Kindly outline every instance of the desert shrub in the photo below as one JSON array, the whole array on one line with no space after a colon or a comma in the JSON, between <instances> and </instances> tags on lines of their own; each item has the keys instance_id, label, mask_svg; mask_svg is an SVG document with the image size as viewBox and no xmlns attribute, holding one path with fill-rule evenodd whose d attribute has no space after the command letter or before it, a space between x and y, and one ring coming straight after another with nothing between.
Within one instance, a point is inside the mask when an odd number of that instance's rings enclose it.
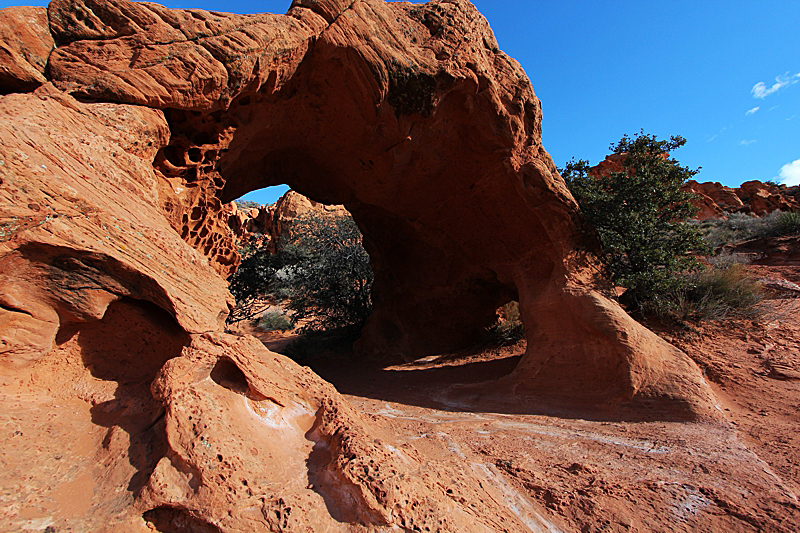
<instances>
[{"instance_id":1,"label":"desert shrub","mask_svg":"<svg viewBox=\"0 0 800 533\"><path fill-rule=\"evenodd\" d=\"M362 244L362 236L352 217L331 217L305 216L297 219L293 225L289 239L282 245L282 251L294 250L303 259L287 270L283 283L288 289L288 307L294 322L308 318L304 330L325 330L363 324L372 311L371 290L373 275L368 256Z\"/></svg>"},{"instance_id":2,"label":"desert shrub","mask_svg":"<svg viewBox=\"0 0 800 533\"><path fill-rule=\"evenodd\" d=\"M774 216L760 217L744 213L732 213L725 219L709 219L696 223L699 229L710 246L715 247L734 242L765 236L771 232Z\"/></svg>"},{"instance_id":3,"label":"desert shrub","mask_svg":"<svg viewBox=\"0 0 800 533\"><path fill-rule=\"evenodd\" d=\"M776 233L780 235L795 235L800 234L800 212L781 212L777 217L775 221L774 226Z\"/></svg>"},{"instance_id":4,"label":"desert shrub","mask_svg":"<svg viewBox=\"0 0 800 533\"><path fill-rule=\"evenodd\" d=\"M514 344L525 337L525 333L524 326L521 320L518 303L519 302L513 301L504 305L500 311L500 318L490 331L489 338L490 342L500 345L507 345Z\"/></svg>"},{"instance_id":5,"label":"desert shrub","mask_svg":"<svg viewBox=\"0 0 800 533\"><path fill-rule=\"evenodd\" d=\"M621 171L599 176L590 175L588 161L570 161L561 172L574 197L578 202L586 220L597 231L604 253L604 259L614 282L628 289L623 296L627 303L641 307L647 302L681 288L686 282L683 272L699 268L699 264L691 253L707 251L707 247L697 227L687 221L697 212L691 203L692 193L681 190L682 185L699 171L681 166L669 153L685 144L685 138L674 136L667 142L641 132L631 139L626 135L617 143L611 145L612 152L621 156Z\"/></svg>"},{"instance_id":6,"label":"desert shrub","mask_svg":"<svg viewBox=\"0 0 800 533\"><path fill-rule=\"evenodd\" d=\"M264 331L286 331L292 329L292 324L288 318L281 312L274 311L265 313L257 322L257 327Z\"/></svg>"},{"instance_id":7,"label":"desert shrub","mask_svg":"<svg viewBox=\"0 0 800 533\"><path fill-rule=\"evenodd\" d=\"M323 217L308 215L295 220L289 233L279 245L277 253L272 253L265 247L259 248L246 257L235 274L229 278L231 291L238 303L228 319L230 322L258 316L270 302L285 301L293 324L305 319L304 330L323 330L362 325L371 312L371 288L373 276L368 255L362 245L361 233L351 217Z\"/></svg>"},{"instance_id":8,"label":"desert shrub","mask_svg":"<svg viewBox=\"0 0 800 533\"><path fill-rule=\"evenodd\" d=\"M302 261L304 256L300 250L294 249L283 250L279 253L274 254L265 246L258 247L248 244L240 250L244 258L236 272L229 277L229 289L235 299L236 304L229 314L227 320L228 324L246 320L251 320L261 315L267 308L284 295L285 291L282 274L288 269Z\"/></svg>"},{"instance_id":9,"label":"desert shrub","mask_svg":"<svg viewBox=\"0 0 800 533\"><path fill-rule=\"evenodd\" d=\"M709 219L695 223L710 246L716 247L735 242L758 238L786 235L800 234L800 213L794 212L787 212L775 211L762 217L743 213L732 213L725 219Z\"/></svg>"},{"instance_id":10,"label":"desert shrub","mask_svg":"<svg viewBox=\"0 0 800 533\"><path fill-rule=\"evenodd\" d=\"M249 200L234 200L238 208L241 209L260 208L262 205L257 202Z\"/></svg>"},{"instance_id":11,"label":"desert shrub","mask_svg":"<svg viewBox=\"0 0 800 533\"><path fill-rule=\"evenodd\" d=\"M758 314L763 295L761 284L748 273L744 265L734 259L730 262L713 265L706 269L694 272L685 276L686 283L682 287L646 302L646 310L663 318L671 318L682 321L687 320L718 320L731 317L753 317Z\"/></svg>"}]
</instances>

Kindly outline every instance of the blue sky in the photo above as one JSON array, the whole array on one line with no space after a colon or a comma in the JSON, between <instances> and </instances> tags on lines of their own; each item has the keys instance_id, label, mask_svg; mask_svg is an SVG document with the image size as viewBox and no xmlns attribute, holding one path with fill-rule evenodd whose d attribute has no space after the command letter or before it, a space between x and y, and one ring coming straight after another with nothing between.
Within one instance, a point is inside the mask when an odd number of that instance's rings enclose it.
<instances>
[{"instance_id":1,"label":"blue sky","mask_svg":"<svg viewBox=\"0 0 800 533\"><path fill-rule=\"evenodd\" d=\"M703 1L581 0L505 0L472 0L491 23L502 49L522 64L544 106L543 143L559 167L573 156L595 164L607 156L609 144L640 130L665 138L672 134L686 136L688 143L674 154L684 166L703 168L696 179L734 186L751 179L784 181L800 185L800 38L800 0L707 0ZM291 0L171 0L160 3L174 8L195 8L242 13L268 12L285 13ZM254 193L256 201L272 201L272 195ZM2 0L0 7L15 4Z\"/></svg>"}]
</instances>

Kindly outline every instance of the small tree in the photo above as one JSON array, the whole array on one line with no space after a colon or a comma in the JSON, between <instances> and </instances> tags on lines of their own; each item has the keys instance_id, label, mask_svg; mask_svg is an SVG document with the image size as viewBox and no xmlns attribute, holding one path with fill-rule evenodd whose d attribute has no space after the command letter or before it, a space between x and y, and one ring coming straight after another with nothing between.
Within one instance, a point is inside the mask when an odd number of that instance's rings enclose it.
<instances>
[{"instance_id":1,"label":"small tree","mask_svg":"<svg viewBox=\"0 0 800 533\"><path fill-rule=\"evenodd\" d=\"M293 324L308 317L309 321L304 327L310 330L324 330L362 324L371 313L371 288L373 277L368 255L362 245L362 236L352 217L322 217L315 215L306 215L295 220L288 234L279 245L278 253L272 253L265 247L254 250L244 260L237 271L229 279L229 287L238 304L228 318L229 322L255 318L265 311L269 304L277 300L286 300Z\"/></svg>"},{"instance_id":2,"label":"small tree","mask_svg":"<svg viewBox=\"0 0 800 533\"><path fill-rule=\"evenodd\" d=\"M362 244L362 236L352 217L321 217L312 215L298 218L292 226L289 238L282 248L281 253L290 252L303 259L286 272L286 284L289 290L289 308L294 322L310 317L309 323L305 327L312 330L324 330L362 324L372 312L371 293L373 274L369 261L369 257Z\"/></svg>"},{"instance_id":3,"label":"small tree","mask_svg":"<svg viewBox=\"0 0 800 533\"><path fill-rule=\"evenodd\" d=\"M570 161L561 172L568 186L578 202L588 223L595 227L600 238L608 267L615 283L627 288L624 298L630 303L642 305L647 301L656 299L681 286L686 280L678 274L700 266L690 253L706 251L707 247L698 229L687 222L697 211L690 202L692 194L681 189L682 185L700 171L681 166L669 153L685 144L686 140L679 136L672 136L667 142L641 132L632 138L626 135L610 148L616 156L617 168L612 165L607 173L597 172L593 176L586 160Z\"/></svg>"},{"instance_id":4,"label":"small tree","mask_svg":"<svg viewBox=\"0 0 800 533\"><path fill-rule=\"evenodd\" d=\"M244 259L234 274L229 277L229 289L236 301L236 305L227 318L228 324L246 320L251 320L257 318L268 309L284 288L279 273L285 269L300 263L305 259L301 251L297 249L289 249L276 254L271 253L267 246L255 247L251 242L241 249ZM256 236L254 242L259 241Z\"/></svg>"}]
</instances>

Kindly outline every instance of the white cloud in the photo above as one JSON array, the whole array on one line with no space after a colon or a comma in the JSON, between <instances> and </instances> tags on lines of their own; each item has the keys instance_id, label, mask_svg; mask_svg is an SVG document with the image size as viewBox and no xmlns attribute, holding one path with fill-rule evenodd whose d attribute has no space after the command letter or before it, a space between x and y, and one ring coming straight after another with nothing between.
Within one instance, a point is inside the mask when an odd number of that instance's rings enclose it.
<instances>
[{"instance_id":1,"label":"white cloud","mask_svg":"<svg viewBox=\"0 0 800 533\"><path fill-rule=\"evenodd\" d=\"M711 142L715 140L715 139L719 137L719 134L715 134L706 140L708 141L706 142Z\"/></svg>"},{"instance_id":2,"label":"white cloud","mask_svg":"<svg viewBox=\"0 0 800 533\"><path fill-rule=\"evenodd\" d=\"M760 106L758 106L751 109L746 112L746 115L751 115L756 113L760 108Z\"/></svg>"},{"instance_id":3,"label":"white cloud","mask_svg":"<svg viewBox=\"0 0 800 533\"><path fill-rule=\"evenodd\" d=\"M741 145L746 146L757 142L757 140L743 140L739 142Z\"/></svg>"},{"instance_id":4,"label":"white cloud","mask_svg":"<svg viewBox=\"0 0 800 533\"><path fill-rule=\"evenodd\" d=\"M777 76L773 85L769 87L763 82L756 83L751 90L751 93L754 98L762 99L771 94L778 91L786 86L794 84L800 81L800 73L799 73L790 76L788 72L783 75Z\"/></svg>"},{"instance_id":5,"label":"white cloud","mask_svg":"<svg viewBox=\"0 0 800 533\"><path fill-rule=\"evenodd\" d=\"M789 186L800 185L800 158L783 166L780 170L778 180L783 184Z\"/></svg>"}]
</instances>

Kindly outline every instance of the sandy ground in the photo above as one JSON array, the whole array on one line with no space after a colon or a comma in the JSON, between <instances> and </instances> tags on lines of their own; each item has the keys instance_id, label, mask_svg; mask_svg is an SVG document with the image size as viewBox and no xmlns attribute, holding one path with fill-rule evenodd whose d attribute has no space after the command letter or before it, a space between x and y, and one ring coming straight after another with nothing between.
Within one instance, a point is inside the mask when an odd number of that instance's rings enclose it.
<instances>
[{"instance_id":1,"label":"sandy ground","mask_svg":"<svg viewBox=\"0 0 800 533\"><path fill-rule=\"evenodd\" d=\"M769 300L762 320L721 322L687 329L660 328L659 334L683 349L698 363L716 393L727 421L716 425L649 419L634 421L612 416L588 418L584 412L553 412L544 404L526 413L482 401L468 401L458 392L459 385L495 380L514 370L525 344L464 354L451 354L382 369L344 355L321 357L311 366L375 423L381 440L399 450L414 449L448 471L476 478L534 531L800 532L800 299ZM147 387L141 387L168 357L178 354L185 340L180 331L160 333L163 320L149 308L113 306L105 320L118 325L119 338L107 339L103 331L89 329L60 343L61 355L14 380L0 375L5 413L0 413L5 431L0 437L0 517L13 517L18 531L68 531L73 524L108 526L110 517L124 516L133 503L132 496L163 455L163 421ZM755 273L800 282L798 267L753 267ZM272 351L283 351L293 335L253 331ZM99 463L114 476L89 475ZM90 502L92 492L106 494L103 505ZM65 379L72 384L68 391L55 386Z\"/></svg>"},{"instance_id":2,"label":"sandy ground","mask_svg":"<svg viewBox=\"0 0 800 533\"><path fill-rule=\"evenodd\" d=\"M758 321L726 321L686 329L660 328L659 334L684 350L699 364L716 393L728 422L718 425L653 420L635 421L614 418L586 420L580 412L545 416L546 404L528 415L482 402L471 403L454 393L458 385L500 378L512 370L525 348L524 341L518 345L476 353L433 357L409 364L382 368L372 367L346 357L333 357L313 362L312 368L338 388L353 404L387 426L387 435L397 447L412 446L435 461L451 461L454 468L471 468L475 475L505 492L506 504L524 514L527 505L548 510L553 530L592 532L609 531L754 531L800 532L800 333L800 299L767 300L763 317ZM797 267L752 267L757 275L800 281ZM270 349L280 352L288 340L288 335L255 332Z\"/></svg>"}]
</instances>

